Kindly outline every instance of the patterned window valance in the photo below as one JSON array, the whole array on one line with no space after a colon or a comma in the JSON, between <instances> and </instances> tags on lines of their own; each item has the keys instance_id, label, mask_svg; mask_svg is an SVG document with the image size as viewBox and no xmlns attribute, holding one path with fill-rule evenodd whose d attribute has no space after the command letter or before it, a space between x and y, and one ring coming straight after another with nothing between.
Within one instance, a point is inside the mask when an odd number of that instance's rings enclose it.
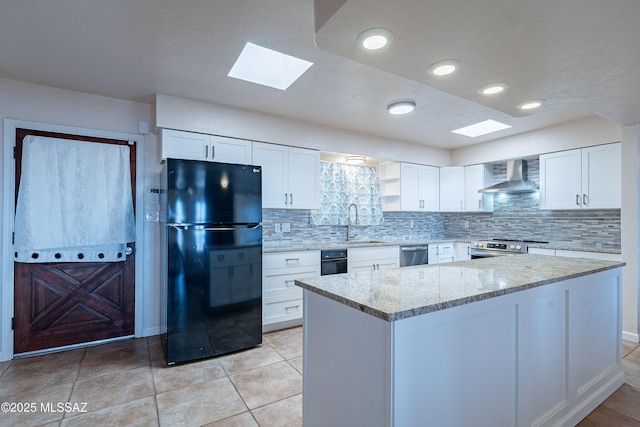
<instances>
[{"instance_id":1,"label":"patterned window valance","mask_svg":"<svg viewBox=\"0 0 640 427\"><path fill-rule=\"evenodd\" d=\"M353 203L358 207L358 213L359 225L377 225L383 223L383 218L378 177L375 168L366 166L356 166L322 161L321 166L321 196L320 209L311 212L311 223L317 225L348 225L349 215L348 207ZM355 225L355 216L352 209L351 223Z\"/></svg>"}]
</instances>

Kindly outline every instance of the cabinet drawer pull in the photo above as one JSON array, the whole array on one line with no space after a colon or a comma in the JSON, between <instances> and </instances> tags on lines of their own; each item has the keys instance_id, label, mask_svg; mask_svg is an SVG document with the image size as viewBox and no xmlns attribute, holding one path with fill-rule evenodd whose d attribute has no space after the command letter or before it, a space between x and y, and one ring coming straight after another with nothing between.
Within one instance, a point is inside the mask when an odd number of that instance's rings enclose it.
<instances>
[{"instance_id":1,"label":"cabinet drawer pull","mask_svg":"<svg viewBox=\"0 0 640 427\"><path fill-rule=\"evenodd\" d=\"M289 280L285 281L285 287L290 287L294 285L294 280Z\"/></svg>"},{"instance_id":2,"label":"cabinet drawer pull","mask_svg":"<svg viewBox=\"0 0 640 427\"><path fill-rule=\"evenodd\" d=\"M300 258L286 258L285 261L287 264L291 262L294 262L299 264L300 260Z\"/></svg>"},{"instance_id":3,"label":"cabinet drawer pull","mask_svg":"<svg viewBox=\"0 0 640 427\"><path fill-rule=\"evenodd\" d=\"M289 306L285 307L285 311L287 311L295 309L297 312L298 310L300 306L301 305L295 305L293 306Z\"/></svg>"}]
</instances>

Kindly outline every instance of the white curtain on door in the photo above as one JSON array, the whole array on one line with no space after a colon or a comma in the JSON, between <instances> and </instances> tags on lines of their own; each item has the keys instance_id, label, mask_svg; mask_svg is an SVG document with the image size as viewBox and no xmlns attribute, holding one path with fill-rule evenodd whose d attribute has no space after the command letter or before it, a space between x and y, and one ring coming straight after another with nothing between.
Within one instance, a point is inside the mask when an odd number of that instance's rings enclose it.
<instances>
[{"instance_id":1,"label":"white curtain on door","mask_svg":"<svg viewBox=\"0 0 640 427\"><path fill-rule=\"evenodd\" d=\"M125 261L126 243L135 241L135 228L128 146L34 136L26 136L23 143L20 183L16 208L14 254L16 262L72 262Z\"/></svg>"}]
</instances>

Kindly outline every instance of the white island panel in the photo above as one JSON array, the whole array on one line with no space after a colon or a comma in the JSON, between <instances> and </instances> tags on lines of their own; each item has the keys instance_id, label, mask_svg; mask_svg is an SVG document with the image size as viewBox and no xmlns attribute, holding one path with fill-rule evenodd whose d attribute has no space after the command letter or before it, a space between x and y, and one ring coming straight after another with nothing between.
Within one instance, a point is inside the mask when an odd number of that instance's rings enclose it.
<instances>
[{"instance_id":1,"label":"white island panel","mask_svg":"<svg viewBox=\"0 0 640 427\"><path fill-rule=\"evenodd\" d=\"M481 262L473 261L400 270L394 273L358 274L297 283L305 289L304 426L348 425L389 426L424 425L574 426L625 382L621 364L621 264L598 260L587 264L584 260L525 255ZM544 272L535 268L544 263Z\"/></svg>"},{"instance_id":2,"label":"white island panel","mask_svg":"<svg viewBox=\"0 0 640 427\"><path fill-rule=\"evenodd\" d=\"M512 426L516 418L516 308L512 305L480 313L470 310L465 313L457 306L453 318L443 311L430 315L413 317L394 322L394 421L391 425L402 426L434 425L441 426Z\"/></svg>"}]
</instances>

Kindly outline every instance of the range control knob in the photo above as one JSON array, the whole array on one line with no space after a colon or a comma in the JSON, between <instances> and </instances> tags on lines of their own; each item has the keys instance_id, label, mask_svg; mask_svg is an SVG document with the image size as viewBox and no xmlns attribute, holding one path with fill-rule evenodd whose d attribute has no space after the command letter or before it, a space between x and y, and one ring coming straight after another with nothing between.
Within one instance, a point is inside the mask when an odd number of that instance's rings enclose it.
<instances>
[{"instance_id":1,"label":"range control knob","mask_svg":"<svg viewBox=\"0 0 640 427\"><path fill-rule=\"evenodd\" d=\"M520 245L516 245L516 249L519 250L521 250L522 249Z\"/></svg>"},{"instance_id":2,"label":"range control knob","mask_svg":"<svg viewBox=\"0 0 640 427\"><path fill-rule=\"evenodd\" d=\"M511 250L515 249L515 245L513 244L512 244L510 245L510 249L513 249Z\"/></svg>"}]
</instances>

